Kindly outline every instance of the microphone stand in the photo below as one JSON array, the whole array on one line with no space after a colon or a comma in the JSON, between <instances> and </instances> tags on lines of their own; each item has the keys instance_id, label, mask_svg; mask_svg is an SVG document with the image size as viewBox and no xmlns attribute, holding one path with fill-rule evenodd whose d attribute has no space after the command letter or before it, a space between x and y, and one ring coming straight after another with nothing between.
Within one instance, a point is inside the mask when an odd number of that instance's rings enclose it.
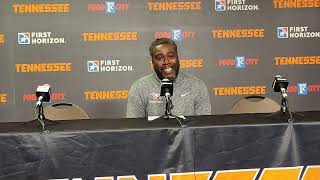
<instances>
[{"instance_id":1,"label":"microphone stand","mask_svg":"<svg viewBox=\"0 0 320 180\"><path fill-rule=\"evenodd\" d=\"M281 89L281 97L282 95L280 111L278 111L274 113L270 114L272 115L267 115L267 117L270 117L275 115L279 113L283 113L281 114L284 115L288 112L289 113L289 117L288 122L291 123L292 123L294 119L293 120L293 115L291 114L295 114L300 116L304 116L305 115L294 112L291 112L290 108L289 107L288 100L288 96L285 88L281 88L280 91Z\"/></svg>"},{"instance_id":2,"label":"microphone stand","mask_svg":"<svg viewBox=\"0 0 320 180\"><path fill-rule=\"evenodd\" d=\"M186 123L182 123L180 119L181 118L177 116L172 114L171 110L173 107L173 106L170 93L165 93L166 103L166 107L165 116L164 114L163 118L168 119L173 118L177 120L181 126L182 127L187 127Z\"/></svg>"},{"instance_id":3,"label":"microphone stand","mask_svg":"<svg viewBox=\"0 0 320 180\"><path fill-rule=\"evenodd\" d=\"M173 107L173 106L170 94L166 93L165 97L166 99L166 109L164 118L170 118L170 116L173 116L171 110Z\"/></svg>"},{"instance_id":4,"label":"microphone stand","mask_svg":"<svg viewBox=\"0 0 320 180\"><path fill-rule=\"evenodd\" d=\"M44 132L49 132L49 131L45 129L45 124L46 126L45 121L46 119L44 115L44 110L42 102L39 104L37 103L36 107L37 111L38 109L36 117L38 121L39 121L42 126L43 133Z\"/></svg>"},{"instance_id":5,"label":"microphone stand","mask_svg":"<svg viewBox=\"0 0 320 180\"><path fill-rule=\"evenodd\" d=\"M288 96L286 92L285 88L281 88L281 93L282 97L281 104L281 111L284 115L287 111L289 111L287 103L287 98ZM291 116L290 118L292 118Z\"/></svg>"},{"instance_id":6,"label":"microphone stand","mask_svg":"<svg viewBox=\"0 0 320 180\"><path fill-rule=\"evenodd\" d=\"M51 124L56 124L60 123L58 121L54 121L47 119L46 118L44 114L44 110L43 106L42 101L38 101L36 104L34 112L35 114L35 119L27 122L23 124L28 125L30 123L34 124L36 121L40 122L40 123L42 127L42 131L45 133L49 133L49 130L46 129L46 125Z\"/></svg>"}]
</instances>

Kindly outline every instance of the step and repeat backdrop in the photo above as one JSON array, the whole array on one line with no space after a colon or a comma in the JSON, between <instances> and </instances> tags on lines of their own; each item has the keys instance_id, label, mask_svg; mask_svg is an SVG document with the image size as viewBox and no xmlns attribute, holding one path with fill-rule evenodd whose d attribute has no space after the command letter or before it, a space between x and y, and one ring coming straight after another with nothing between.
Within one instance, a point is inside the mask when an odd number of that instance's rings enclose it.
<instances>
[{"instance_id":1,"label":"step and repeat backdrop","mask_svg":"<svg viewBox=\"0 0 320 180\"><path fill-rule=\"evenodd\" d=\"M320 0L206 0L191 1L149 0L117 0L111 1L91 0L13 0L0 2L0 121L28 121L34 119L35 91L38 85L50 84L52 88L52 103L67 102L76 104L83 108L91 118L121 118L125 116L128 91L132 83L139 78L153 72L148 51L148 47L154 39L162 37L172 38L177 42L182 71L195 75L206 83L215 115L227 113L235 101L247 95L260 95L269 97L280 103L280 94L273 92L271 86L275 75L279 74L287 77L290 83L288 89L290 108L295 111L320 110L320 82L319 78L320 62Z\"/></svg>"}]
</instances>

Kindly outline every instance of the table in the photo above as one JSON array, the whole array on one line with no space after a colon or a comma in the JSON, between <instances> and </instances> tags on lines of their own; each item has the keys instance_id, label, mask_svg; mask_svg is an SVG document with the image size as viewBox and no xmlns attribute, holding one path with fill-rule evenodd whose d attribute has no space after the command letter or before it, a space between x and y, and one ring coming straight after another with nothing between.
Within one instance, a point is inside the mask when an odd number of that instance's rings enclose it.
<instances>
[{"instance_id":1,"label":"table","mask_svg":"<svg viewBox=\"0 0 320 180\"><path fill-rule=\"evenodd\" d=\"M153 180L177 179L207 179L211 177L218 179L253 179L259 177L263 179L296 179L304 174L304 179L320 178L320 170L318 166L320 162L320 112L300 112L304 116L294 115L294 122L287 122L288 117L280 114L260 114L220 115L187 117L186 127L181 127L178 122L173 119L160 119L153 122L148 122L144 119L101 119L61 121L57 124L48 125L49 133L42 133L40 124L36 122L22 123L0 123L0 179L35 179L66 179L79 178L92 180L96 178L102 180L110 179L129 180L145 180L149 178Z\"/></svg>"}]
</instances>

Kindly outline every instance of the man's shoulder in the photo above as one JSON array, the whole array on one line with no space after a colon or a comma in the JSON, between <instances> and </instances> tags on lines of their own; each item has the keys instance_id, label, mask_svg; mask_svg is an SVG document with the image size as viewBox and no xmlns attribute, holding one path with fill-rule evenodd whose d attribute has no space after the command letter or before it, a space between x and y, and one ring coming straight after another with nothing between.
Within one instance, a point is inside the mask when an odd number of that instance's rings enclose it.
<instances>
[{"instance_id":1,"label":"man's shoulder","mask_svg":"<svg viewBox=\"0 0 320 180\"><path fill-rule=\"evenodd\" d=\"M199 83L204 84L203 80L202 80L199 78L191 74L185 72L181 72L181 74L184 80L189 81L191 83Z\"/></svg>"},{"instance_id":2,"label":"man's shoulder","mask_svg":"<svg viewBox=\"0 0 320 180\"><path fill-rule=\"evenodd\" d=\"M153 81L153 74L149 74L147 75L142 77L135 81L132 85L134 87L138 87L145 86L149 84Z\"/></svg>"}]
</instances>

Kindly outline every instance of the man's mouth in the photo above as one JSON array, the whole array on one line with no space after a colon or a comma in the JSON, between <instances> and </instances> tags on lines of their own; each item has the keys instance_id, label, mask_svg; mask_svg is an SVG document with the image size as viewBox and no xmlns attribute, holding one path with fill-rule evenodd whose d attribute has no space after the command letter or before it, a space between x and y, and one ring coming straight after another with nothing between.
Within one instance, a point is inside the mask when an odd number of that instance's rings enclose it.
<instances>
[{"instance_id":1,"label":"man's mouth","mask_svg":"<svg viewBox=\"0 0 320 180\"><path fill-rule=\"evenodd\" d=\"M165 68L163 68L163 72L166 74L169 74L173 72L174 71L173 68L169 67Z\"/></svg>"}]
</instances>

